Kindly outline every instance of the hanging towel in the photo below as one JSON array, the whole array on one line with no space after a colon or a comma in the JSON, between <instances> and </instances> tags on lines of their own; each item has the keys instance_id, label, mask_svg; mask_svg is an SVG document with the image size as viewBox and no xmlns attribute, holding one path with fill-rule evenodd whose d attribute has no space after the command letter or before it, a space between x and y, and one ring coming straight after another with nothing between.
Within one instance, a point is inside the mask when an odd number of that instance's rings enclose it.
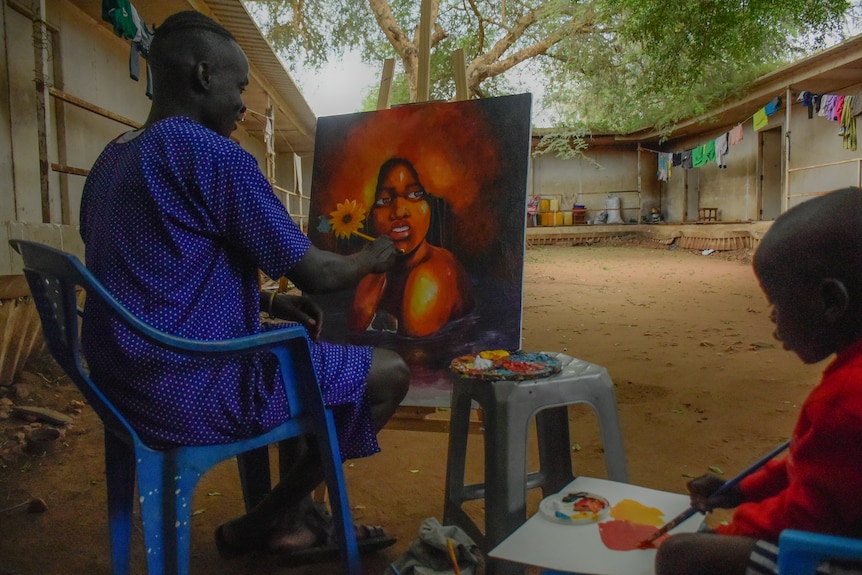
<instances>
[{"instance_id":1,"label":"hanging towel","mask_svg":"<svg viewBox=\"0 0 862 575\"><path fill-rule=\"evenodd\" d=\"M843 139L843 148L849 150L855 151L857 148L856 123L856 118L852 113L854 97L849 96L845 98L844 105L842 109L841 125L841 129L840 133Z\"/></svg>"},{"instance_id":2,"label":"hanging towel","mask_svg":"<svg viewBox=\"0 0 862 575\"><path fill-rule=\"evenodd\" d=\"M692 168L699 168L705 165L707 161L704 144L693 149L692 150Z\"/></svg>"},{"instance_id":3,"label":"hanging towel","mask_svg":"<svg viewBox=\"0 0 862 575\"><path fill-rule=\"evenodd\" d=\"M737 126L730 130L729 135L729 145L735 145L739 143L743 140L744 128L742 124L738 124Z\"/></svg>"},{"instance_id":4,"label":"hanging towel","mask_svg":"<svg viewBox=\"0 0 862 575\"><path fill-rule=\"evenodd\" d=\"M781 104L781 97L776 97L768 103L764 108L764 110L767 116L771 116L780 108Z\"/></svg>"},{"instance_id":5,"label":"hanging towel","mask_svg":"<svg viewBox=\"0 0 862 575\"><path fill-rule=\"evenodd\" d=\"M714 143L715 149L715 160L719 167L720 168L726 168L725 158L730 146L728 142L729 137L729 133L725 133L716 139Z\"/></svg>"},{"instance_id":6,"label":"hanging towel","mask_svg":"<svg viewBox=\"0 0 862 575\"><path fill-rule=\"evenodd\" d=\"M672 153L672 160L671 165L674 166L681 166L682 164L682 153L676 152L678 153Z\"/></svg>"},{"instance_id":7,"label":"hanging towel","mask_svg":"<svg viewBox=\"0 0 862 575\"><path fill-rule=\"evenodd\" d=\"M753 119L753 127L754 131L758 131L768 125L768 118L764 108L761 108L754 114Z\"/></svg>"}]
</instances>

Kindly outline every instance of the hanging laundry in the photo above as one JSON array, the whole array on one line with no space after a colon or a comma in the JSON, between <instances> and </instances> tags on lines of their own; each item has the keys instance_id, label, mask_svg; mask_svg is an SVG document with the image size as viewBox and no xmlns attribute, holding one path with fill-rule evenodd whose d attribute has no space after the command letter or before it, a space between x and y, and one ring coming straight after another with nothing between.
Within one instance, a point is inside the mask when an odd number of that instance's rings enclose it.
<instances>
[{"instance_id":1,"label":"hanging laundry","mask_svg":"<svg viewBox=\"0 0 862 575\"><path fill-rule=\"evenodd\" d=\"M744 132L744 128L742 124L738 124L737 126L730 130L728 134L729 138L729 145L735 145L739 143L743 140Z\"/></svg>"},{"instance_id":2,"label":"hanging laundry","mask_svg":"<svg viewBox=\"0 0 862 575\"><path fill-rule=\"evenodd\" d=\"M796 100L801 103L807 110L807 114L809 119L813 119L814 109L814 98L816 95L809 91L801 91Z\"/></svg>"},{"instance_id":3,"label":"hanging laundry","mask_svg":"<svg viewBox=\"0 0 862 575\"><path fill-rule=\"evenodd\" d=\"M671 178L672 170L671 164L672 158L672 154L660 152L657 154L658 158L658 168L657 173L659 181L667 181Z\"/></svg>"},{"instance_id":4,"label":"hanging laundry","mask_svg":"<svg viewBox=\"0 0 862 575\"><path fill-rule=\"evenodd\" d=\"M707 163L716 161L716 151L715 140L710 140L703 145L704 153L704 157Z\"/></svg>"},{"instance_id":5,"label":"hanging laundry","mask_svg":"<svg viewBox=\"0 0 862 575\"><path fill-rule=\"evenodd\" d=\"M152 42L152 34L147 27L144 21L140 17L134 5L130 5L130 8L136 29L136 33L131 40L130 61L129 60L130 72L130 76L133 80L138 81L140 72L140 58L148 59L150 47ZM152 98L152 79L151 70L147 62L147 83L145 93L148 98Z\"/></svg>"},{"instance_id":6,"label":"hanging laundry","mask_svg":"<svg viewBox=\"0 0 862 575\"><path fill-rule=\"evenodd\" d=\"M828 94L823 97L823 99L820 112L817 114L830 120L834 111L837 96L833 94Z\"/></svg>"},{"instance_id":7,"label":"hanging laundry","mask_svg":"<svg viewBox=\"0 0 862 575\"><path fill-rule=\"evenodd\" d=\"M753 127L754 131L758 131L768 125L768 118L764 108L761 108L754 114L753 119Z\"/></svg>"},{"instance_id":8,"label":"hanging laundry","mask_svg":"<svg viewBox=\"0 0 862 575\"><path fill-rule=\"evenodd\" d=\"M834 121L840 121L841 119L845 97L842 95L838 95L836 98L832 116L831 119Z\"/></svg>"},{"instance_id":9,"label":"hanging laundry","mask_svg":"<svg viewBox=\"0 0 862 575\"><path fill-rule=\"evenodd\" d=\"M682 164L682 153L677 152L679 153L672 153L672 158L671 165L674 166L681 166Z\"/></svg>"},{"instance_id":10,"label":"hanging laundry","mask_svg":"<svg viewBox=\"0 0 862 575\"><path fill-rule=\"evenodd\" d=\"M693 167L692 156L693 150L687 150L682 152L681 166L685 169L692 169Z\"/></svg>"},{"instance_id":11,"label":"hanging laundry","mask_svg":"<svg viewBox=\"0 0 862 575\"><path fill-rule=\"evenodd\" d=\"M716 139L714 143L715 149L715 162L718 164L719 168L727 168L725 158L729 150L729 133L725 133Z\"/></svg>"},{"instance_id":12,"label":"hanging laundry","mask_svg":"<svg viewBox=\"0 0 862 575\"><path fill-rule=\"evenodd\" d=\"M764 108L765 114L769 116L773 115L781 106L781 97L776 97L768 103Z\"/></svg>"},{"instance_id":13,"label":"hanging laundry","mask_svg":"<svg viewBox=\"0 0 862 575\"><path fill-rule=\"evenodd\" d=\"M812 97L812 106L815 113L819 114L821 107L822 103L823 95L819 94L814 94Z\"/></svg>"},{"instance_id":14,"label":"hanging laundry","mask_svg":"<svg viewBox=\"0 0 862 575\"><path fill-rule=\"evenodd\" d=\"M136 29L131 10L131 6L129 0L102 0L102 19L112 24L115 34L120 37L126 39L132 39L135 35Z\"/></svg>"},{"instance_id":15,"label":"hanging laundry","mask_svg":"<svg viewBox=\"0 0 862 575\"><path fill-rule=\"evenodd\" d=\"M854 117L862 114L862 89L853 96L851 107L851 113Z\"/></svg>"},{"instance_id":16,"label":"hanging laundry","mask_svg":"<svg viewBox=\"0 0 862 575\"><path fill-rule=\"evenodd\" d=\"M140 74L140 58L147 60L152 39L152 34L132 4L127 0L102 0L102 19L112 24L115 34L121 38L131 40L129 64L129 73L131 78L138 82ZM147 78L146 95L152 98L152 80L148 63L147 65Z\"/></svg>"},{"instance_id":17,"label":"hanging laundry","mask_svg":"<svg viewBox=\"0 0 862 575\"><path fill-rule=\"evenodd\" d=\"M692 149L692 168L698 168L703 167L707 162L705 147L706 146L702 145Z\"/></svg>"},{"instance_id":18,"label":"hanging laundry","mask_svg":"<svg viewBox=\"0 0 862 575\"><path fill-rule=\"evenodd\" d=\"M839 132L842 136L843 140L843 148L849 150L855 151L857 148L856 123L856 117L852 114L853 102L855 98L852 96L847 96L844 101L844 105L842 109L841 128Z\"/></svg>"}]
</instances>

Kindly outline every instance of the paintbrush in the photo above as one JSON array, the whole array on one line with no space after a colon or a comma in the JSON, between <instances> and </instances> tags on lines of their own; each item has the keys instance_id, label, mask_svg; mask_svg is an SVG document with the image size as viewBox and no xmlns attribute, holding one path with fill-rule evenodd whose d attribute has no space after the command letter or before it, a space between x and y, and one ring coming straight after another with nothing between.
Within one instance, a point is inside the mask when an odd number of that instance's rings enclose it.
<instances>
[{"instance_id":1,"label":"paintbrush","mask_svg":"<svg viewBox=\"0 0 862 575\"><path fill-rule=\"evenodd\" d=\"M447 538L447 546L451 562L452 562L454 573L456 575L460 575L460 568L458 562L457 555L451 538Z\"/></svg>"},{"instance_id":2,"label":"paintbrush","mask_svg":"<svg viewBox=\"0 0 862 575\"><path fill-rule=\"evenodd\" d=\"M786 441L777 447L746 469L733 478L725 482L713 495L718 495L725 492L734 487L747 476L759 469L765 464L783 451L788 447L790 442ZM638 544L638 548L648 548L655 540L664 535L695 514L700 511L696 506L691 506L664 525L660 528L648 538Z\"/></svg>"}]
</instances>

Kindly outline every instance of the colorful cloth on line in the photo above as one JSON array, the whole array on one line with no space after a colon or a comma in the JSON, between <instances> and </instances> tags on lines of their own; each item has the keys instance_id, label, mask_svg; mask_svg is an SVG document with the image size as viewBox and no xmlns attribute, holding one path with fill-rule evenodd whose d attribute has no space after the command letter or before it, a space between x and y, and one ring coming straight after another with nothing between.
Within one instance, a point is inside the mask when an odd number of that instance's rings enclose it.
<instances>
[{"instance_id":1,"label":"colorful cloth on line","mask_svg":"<svg viewBox=\"0 0 862 575\"><path fill-rule=\"evenodd\" d=\"M202 340L227 339L260 332L258 269L275 278L289 275L312 245L293 222L259 169L255 158L231 141L184 117L160 121L133 138L123 137L109 144L99 157L85 183L81 208L81 232L86 248L86 263L100 281L135 315L156 328L183 337ZM268 353L214 360L166 353L113 320L106 310L89 302L85 307L83 341L91 373L107 386L104 391L151 447L224 443L259 434L282 423L291 414L275 358ZM311 342L312 355L325 403L333 407L343 457L367 456L379 450L364 385L371 364L371 348Z\"/></svg>"}]
</instances>

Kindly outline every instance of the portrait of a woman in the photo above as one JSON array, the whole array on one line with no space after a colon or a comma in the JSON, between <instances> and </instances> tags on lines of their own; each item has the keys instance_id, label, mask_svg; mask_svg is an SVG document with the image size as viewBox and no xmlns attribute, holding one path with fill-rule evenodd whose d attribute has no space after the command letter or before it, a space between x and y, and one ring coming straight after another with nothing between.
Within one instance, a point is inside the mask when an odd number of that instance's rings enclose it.
<instances>
[{"instance_id":1,"label":"portrait of a woman","mask_svg":"<svg viewBox=\"0 0 862 575\"><path fill-rule=\"evenodd\" d=\"M463 266L451 251L429 242L429 232L434 228L435 204L443 204L425 189L413 164L406 159L395 157L383 163L379 171L373 204L370 210L368 224L373 235L389 235L401 255L394 267L387 272L367 275L358 284L349 317L349 328L354 331L371 330L391 331L405 336L422 337L434 334L449 322L464 316L472 310L474 305L470 280Z\"/></svg>"}]
</instances>

